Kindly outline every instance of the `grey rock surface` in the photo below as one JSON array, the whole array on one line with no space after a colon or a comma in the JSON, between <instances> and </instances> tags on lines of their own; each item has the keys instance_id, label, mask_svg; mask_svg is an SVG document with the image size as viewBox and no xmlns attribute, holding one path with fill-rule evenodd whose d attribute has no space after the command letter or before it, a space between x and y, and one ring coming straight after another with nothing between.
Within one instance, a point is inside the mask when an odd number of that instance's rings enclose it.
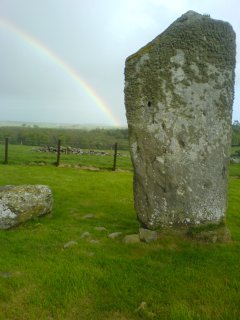
<instances>
[{"instance_id":1,"label":"grey rock surface","mask_svg":"<svg viewBox=\"0 0 240 320\"><path fill-rule=\"evenodd\" d=\"M50 213L52 209L53 203L53 199L51 190L48 186L40 185L20 185L18 186L6 186L0 187L0 229L8 229L26 221L32 218L41 216Z\"/></svg>"},{"instance_id":2,"label":"grey rock surface","mask_svg":"<svg viewBox=\"0 0 240 320\"><path fill-rule=\"evenodd\" d=\"M140 239L138 234L134 234L130 235L126 235L123 239L123 243L128 244L132 244L141 242L140 241Z\"/></svg>"},{"instance_id":3,"label":"grey rock surface","mask_svg":"<svg viewBox=\"0 0 240 320\"><path fill-rule=\"evenodd\" d=\"M136 53L127 58L125 70L125 102L128 124L131 156L134 168L134 188L135 208L141 225L149 229L155 229L161 226L186 225L196 225L210 223L218 223L224 218L227 201L227 185L230 141L231 137L231 120L234 91L234 75L236 48L234 31L229 23L212 19L208 16L189 11L178 19L161 34Z\"/></svg>"},{"instance_id":4,"label":"grey rock surface","mask_svg":"<svg viewBox=\"0 0 240 320\"><path fill-rule=\"evenodd\" d=\"M139 236L140 240L148 243L154 241L156 241L158 238L158 233L155 231L143 228L140 228L139 231Z\"/></svg>"}]
</instances>

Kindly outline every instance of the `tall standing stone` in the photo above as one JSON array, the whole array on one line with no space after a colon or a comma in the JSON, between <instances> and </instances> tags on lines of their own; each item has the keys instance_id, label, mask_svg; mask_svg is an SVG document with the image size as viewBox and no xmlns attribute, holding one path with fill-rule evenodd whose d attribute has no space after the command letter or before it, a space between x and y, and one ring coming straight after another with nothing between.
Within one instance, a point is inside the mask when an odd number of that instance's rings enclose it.
<instances>
[{"instance_id":1,"label":"tall standing stone","mask_svg":"<svg viewBox=\"0 0 240 320\"><path fill-rule=\"evenodd\" d=\"M141 225L150 229L154 229L160 226L183 225L197 225L211 222L218 223L223 220L227 202L227 189L229 150L231 135L231 120L234 91L235 45L235 34L230 24L222 21L212 19L207 15L201 15L193 11L189 11L180 17L161 34L136 53L127 58L125 70L125 101L129 131L131 154L134 167L134 190L135 206Z\"/></svg>"}]
</instances>

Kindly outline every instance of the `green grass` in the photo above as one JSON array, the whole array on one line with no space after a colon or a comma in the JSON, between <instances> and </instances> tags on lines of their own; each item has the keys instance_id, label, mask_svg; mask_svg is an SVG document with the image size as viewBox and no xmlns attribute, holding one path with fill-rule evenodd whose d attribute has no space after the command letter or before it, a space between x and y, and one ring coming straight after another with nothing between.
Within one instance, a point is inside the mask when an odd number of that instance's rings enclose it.
<instances>
[{"instance_id":1,"label":"green grass","mask_svg":"<svg viewBox=\"0 0 240 320\"><path fill-rule=\"evenodd\" d=\"M231 176L240 177L240 164L231 164L229 168L229 175Z\"/></svg>"},{"instance_id":2,"label":"green grass","mask_svg":"<svg viewBox=\"0 0 240 320\"><path fill-rule=\"evenodd\" d=\"M81 170L74 168L47 166L0 165L0 185L13 184L47 184L52 188L55 202L52 215L28 222L14 229L7 231L0 231L0 320L19 320L50 319L59 320L92 319L100 320L171 319L175 320L186 319L240 319L240 216L239 207L240 181L239 177L231 177L229 181L229 203L227 215L227 223L232 233L232 242L227 244L203 244L175 235L164 235L156 243L127 245L118 240L110 240L106 234L120 230L124 234L138 233L138 224L133 207L132 184L132 173L104 171L94 172ZM81 239L81 234L86 231L90 232L93 239L101 241L98 243L91 243L86 239ZM71 240L79 242L74 246L64 250L63 245ZM95 231L96 226L104 226L108 231ZM91 219L83 219L84 215L90 213L96 216Z\"/></svg>"},{"instance_id":3,"label":"green grass","mask_svg":"<svg viewBox=\"0 0 240 320\"><path fill-rule=\"evenodd\" d=\"M9 148L8 163L16 165L53 165L57 162L57 157L56 153L44 152L37 152L38 147L19 145L11 145L10 143ZM60 166L76 166L80 167L83 166L94 167L107 170L112 170L113 166L113 150L109 151L106 151L110 154L106 156L88 155L85 154L83 155L65 154L61 153L60 158ZM119 150L120 156L117 157L117 169L124 170L132 170L132 166L130 157L129 152L125 151ZM0 160L3 164L5 157L4 145L0 143Z\"/></svg>"}]
</instances>

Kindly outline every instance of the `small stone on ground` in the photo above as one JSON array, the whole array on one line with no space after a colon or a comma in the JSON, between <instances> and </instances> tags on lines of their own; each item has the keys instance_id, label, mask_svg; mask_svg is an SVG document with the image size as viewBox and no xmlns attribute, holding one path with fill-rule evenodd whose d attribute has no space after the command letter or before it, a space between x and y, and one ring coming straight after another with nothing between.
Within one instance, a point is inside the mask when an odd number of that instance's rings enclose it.
<instances>
[{"instance_id":1,"label":"small stone on ground","mask_svg":"<svg viewBox=\"0 0 240 320\"><path fill-rule=\"evenodd\" d=\"M68 241L70 242L65 243L63 247L64 247L64 249L74 246L78 244L78 242L74 241Z\"/></svg>"},{"instance_id":2,"label":"small stone on ground","mask_svg":"<svg viewBox=\"0 0 240 320\"><path fill-rule=\"evenodd\" d=\"M140 240L148 243L154 241L156 241L158 237L158 233L156 231L148 230L150 229L140 228L139 230L139 234Z\"/></svg>"},{"instance_id":3,"label":"small stone on ground","mask_svg":"<svg viewBox=\"0 0 240 320\"><path fill-rule=\"evenodd\" d=\"M128 235L124 237L123 242L123 243L128 244L139 243L140 241L139 235L137 234L131 234L133 235Z\"/></svg>"},{"instance_id":4,"label":"small stone on ground","mask_svg":"<svg viewBox=\"0 0 240 320\"><path fill-rule=\"evenodd\" d=\"M98 240L91 239L93 240L88 241L93 244L97 244L101 242Z\"/></svg>"},{"instance_id":5,"label":"small stone on ground","mask_svg":"<svg viewBox=\"0 0 240 320\"><path fill-rule=\"evenodd\" d=\"M104 227L95 227L94 230L99 231L105 231L108 230Z\"/></svg>"},{"instance_id":6,"label":"small stone on ground","mask_svg":"<svg viewBox=\"0 0 240 320\"><path fill-rule=\"evenodd\" d=\"M112 239L115 239L121 236L122 234L122 232L115 232L108 235L108 237Z\"/></svg>"},{"instance_id":7,"label":"small stone on ground","mask_svg":"<svg viewBox=\"0 0 240 320\"><path fill-rule=\"evenodd\" d=\"M89 232L85 231L87 232L83 232L81 235L81 238L89 238L91 236Z\"/></svg>"},{"instance_id":8,"label":"small stone on ground","mask_svg":"<svg viewBox=\"0 0 240 320\"><path fill-rule=\"evenodd\" d=\"M90 219L95 218L95 215L93 214L87 214L82 217L84 219Z\"/></svg>"}]
</instances>

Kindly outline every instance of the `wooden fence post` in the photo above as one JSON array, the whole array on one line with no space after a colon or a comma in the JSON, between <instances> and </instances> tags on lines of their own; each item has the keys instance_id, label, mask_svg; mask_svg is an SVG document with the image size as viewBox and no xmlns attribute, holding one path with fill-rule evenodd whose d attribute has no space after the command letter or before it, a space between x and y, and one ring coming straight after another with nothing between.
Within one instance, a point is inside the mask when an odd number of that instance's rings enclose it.
<instances>
[{"instance_id":1,"label":"wooden fence post","mask_svg":"<svg viewBox=\"0 0 240 320\"><path fill-rule=\"evenodd\" d=\"M8 142L9 142L8 138L5 138L5 155L4 164L8 164Z\"/></svg>"},{"instance_id":2,"label":"wooden fence post","mask_svg":"<svg viewBox=\"0 0 240 320\"><path fill-rule=\"evenodd\" d=\"M118 144L116 143L115 142L114 149L114 158L113 167L113 171L116 171L116 167L117 153Z\"/></svg>"},{"instance_id":3,"label":"wooden fence post","mask_svg":"<svg viewBox=\"0 0 240 320\"><path fill-rule=\"evenodd\" d=\"M59 166L60 162L60 158L61 146L61 140L58 140L57 151L57 157L56 166Z\"/></svg>"}]
</instances>

